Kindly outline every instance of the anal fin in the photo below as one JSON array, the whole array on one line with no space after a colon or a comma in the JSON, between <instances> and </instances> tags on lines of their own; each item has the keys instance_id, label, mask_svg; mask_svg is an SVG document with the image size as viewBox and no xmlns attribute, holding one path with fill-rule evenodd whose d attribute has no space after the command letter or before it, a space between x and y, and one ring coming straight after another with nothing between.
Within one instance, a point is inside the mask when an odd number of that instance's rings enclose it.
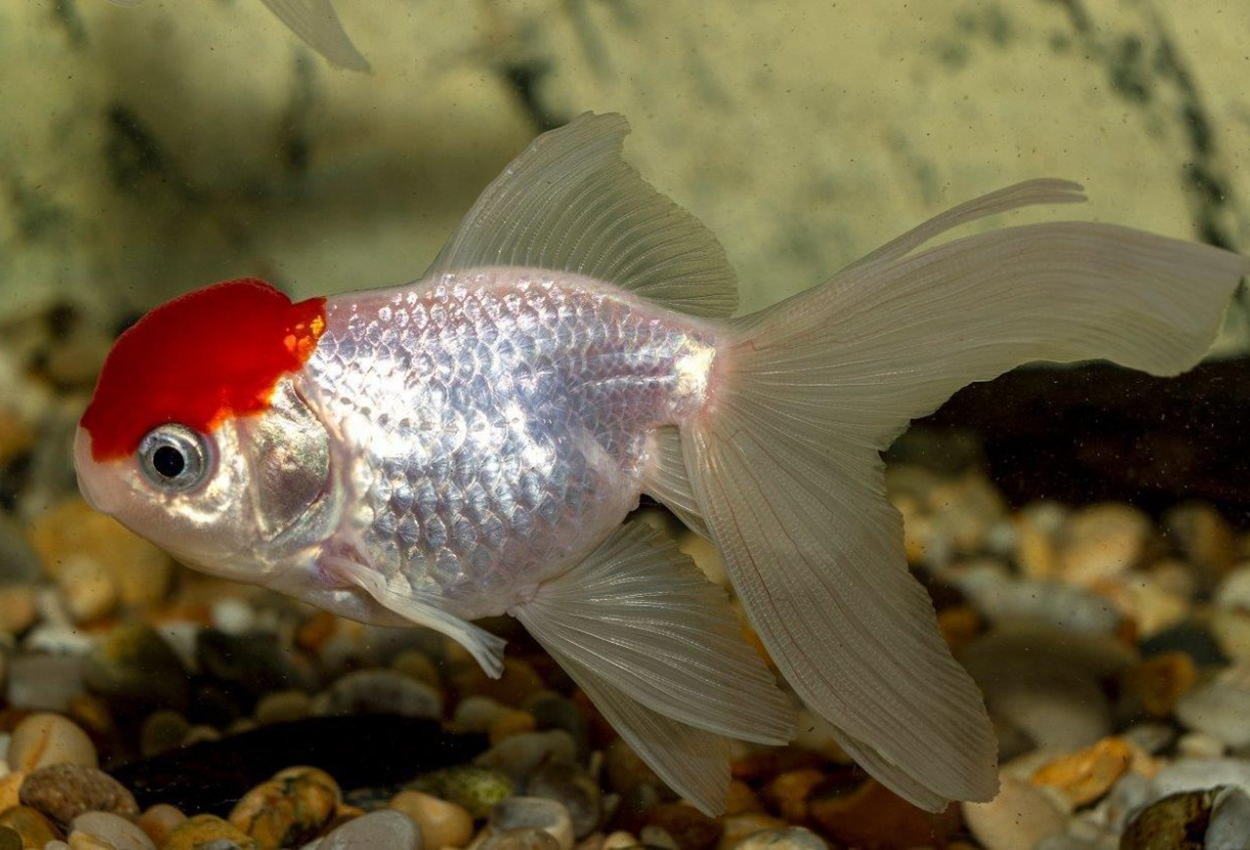
<instances>
[{"instance_id":1,"label":"anal fin","mask_svg":"<svg viewBox=\"0 0 1250 850\"><path fill-rule=\"evenodd\" d=\"M727 738L677 721L644 706L615 687L604 677L561 651L558 646L540 640L553 658L560 664L631 747L668 785L706 814L713 817L723 813L730 779L730 743Z\"/></svg>"},{"instance_id":2,"label":"anal fin","mask_svg":"<svg viewBox=\"0 0 1250 850\"><path fill-rule=\"evenodd\" d=\"M709 808L715 807L706 782L710 764L721 758L715 741L722 737L783 745L794 735L794 703L780 690L760 655L745 641L723 590L710 582L674 543L640 522L622 526L578 566L541 586L531 601L511 611L576 680L652 767L681 793Z\"/></svg>"},{"instance_id":3,"label":"anal fin","mask_svg":"<svg viewBox=\"0 0 1250 850\"><path fill-rule=\"evenodd\" d=\"M644 478L643 489L672 512L691 530L706 538L711 537L693 491L685 463L680 433L676 426L664 426L655 430L652 437L650 466Z\"/></svg>"}]
</instances>

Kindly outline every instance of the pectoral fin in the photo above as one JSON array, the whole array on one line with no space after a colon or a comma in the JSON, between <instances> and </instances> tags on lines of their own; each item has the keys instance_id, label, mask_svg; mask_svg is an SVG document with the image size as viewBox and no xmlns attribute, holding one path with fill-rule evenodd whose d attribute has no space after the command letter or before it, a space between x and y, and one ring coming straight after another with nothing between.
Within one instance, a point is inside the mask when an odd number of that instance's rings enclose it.
<instances>
[{"instance_id":1,"label":"pectoral fin","mask_svg":"<svg viewBox=\"0 0 1250 850\"><path fill-rule=\"evenodd\" d=\"M343 557L325 556L321 563L343 579L361 588L386 609L402 616L414 624L431 628L454 639L470 652L489 676L496 679L502 674L504 640L471 623L443 610L431 600L394 581L388 582L383 575L371 567Z\"/></svg>"}]
</instances>

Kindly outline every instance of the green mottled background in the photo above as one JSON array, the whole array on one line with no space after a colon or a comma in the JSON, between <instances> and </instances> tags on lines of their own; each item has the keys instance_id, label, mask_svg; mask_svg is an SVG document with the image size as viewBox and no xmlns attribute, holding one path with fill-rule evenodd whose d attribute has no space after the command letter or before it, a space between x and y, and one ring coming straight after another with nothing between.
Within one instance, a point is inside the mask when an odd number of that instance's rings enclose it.
<instances>
[{"instance_id":1,"label":"green mottled background","mask_svg":"<svg viewBox=\"0 0 1250 850\"><path fill-rule=\"evenodd\" d=\"M1250 238L1250 4L1209 0L1081 0L804 2L600 0L340 0L344 25L374 67L371 75L335 70L301 44L257 0L151 0L129 9L101 0L0 0L0 321L19 320L67 297L110 325L167 296L217 279L248 274L267 277L300 295L393 284L417 277L478 191L535 133L585 110L620 110L634 123L627 154L649 179L695 212L719 235L742 279L744 308L756 308L817 282L847 261L954 202L1030 177L1053 175L1082 181L1093 198L1077 215L1245 249ZM1234 310L1220 347L1227 352L1247 339L1244 314Z\"/></svg>"}]
</instances>

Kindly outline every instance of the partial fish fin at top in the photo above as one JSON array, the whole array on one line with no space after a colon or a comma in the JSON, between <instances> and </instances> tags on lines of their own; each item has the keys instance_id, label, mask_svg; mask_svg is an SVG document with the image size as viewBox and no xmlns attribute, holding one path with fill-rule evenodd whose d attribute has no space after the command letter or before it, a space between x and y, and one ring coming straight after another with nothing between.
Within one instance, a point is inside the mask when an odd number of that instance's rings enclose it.
<instances>
[{"instance_id":1,"label":"partial fish fin at top","mask_svg":"<svg viewBox=\"0 0 1250 850\"><path fill-rule=\"evenodd\" d=\"M629 126L621 115L585 113L564 126L541 135L486 188L427 272L427 276L481 267L512 266L567 271L613 284L673 309L700 316L729 316L737 307L735 277L716 238L692 216L650 186L620 155Z\"/></svg>"},{"instance_id":2,"label":"partial fish fin at top","mask_svg":"<svg viewBox=\"0 0 1250 850\"><path fill-rule=\"evenodd\" d=\"M650 709L682 723L728 737L771 744L785 744L794 734L794 703L778 687L762 658L744 639L724 590L711 583L673 542L641 522L625 524L578 566L541 586L532 600L513 611L537 640Z\"/></svg>"},{"instance_id":3,"label":"partial fish fin at top","mask_svg":"<svg viewBox=\"0 0 1250 850\"><path fill-rule=\"evenodd\" d=\"M323 556L320 563L342 578L363 590L386 609L405 618L415 625L427 627L454 639L472 654L487 675L498 679L503 671L504 640L473 624L441 609L437 604L397 582L389 581L372 567L344 557L334 556Z\"/></svg>"},{"instance_id":4,"label":"partial fish fin at top","mask_svg":"<svg viewBox=\"0 0 1250 850\"><path fill-rule=\"evenodd\" d=\"M261 0L265 5L289 28L306 43L334 65L357 71L368 71L370 67L368 62L355 46L343 28L331 0Z\"/></svg>"},{"instance_id":5,"label":"partial fish fin at top","mask_svg":"<svg viewBox=\"0 0 1250 850\"><path fill-rule=\"evenodd\" d=\"M915 418L928 414L965 383L990 379L1022 362L1104 359L1165 376L1194 366L1213 339L1225 306L1249 264L1246 259L1221 250L1100 224L1066 222L1000 229L913 253L923 239L959 220L958 208L866 261L847 268L828 283L735 323L716 406L682 429L693 489L745 609L778 667L806 703L837 727L843 747L884 784L921 807L937 811L949 800L987 800L996 793L996 742L977 688L939 636L930 599L905 566L901 516L886 501L881 451Z\"/></svg>"},{"instance_id":6,"label":"partial fish fin at top","mask_svg":"<svg viewBox=\"0 0 1250 850\"><path fill-rule=\"evenodd\" d=\"M677 516L688 528L706 538L711 536L702 517L691 486L682 449L680 432L676 426L663 426L655 430L653 438L651 466L644 478L643 489Z\"/></svg>"}]
</instances>

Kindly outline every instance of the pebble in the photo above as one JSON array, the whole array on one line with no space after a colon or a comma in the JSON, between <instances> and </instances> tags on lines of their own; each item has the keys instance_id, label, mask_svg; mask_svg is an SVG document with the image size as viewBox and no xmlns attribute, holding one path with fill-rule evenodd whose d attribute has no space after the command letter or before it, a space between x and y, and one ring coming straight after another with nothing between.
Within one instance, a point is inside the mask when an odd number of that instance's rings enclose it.
<instances>
[{"instance_id":1,"label":"pebble","mask_svg":"<svg viewBox=\"0 0 1250 850\"><path fill-rule=\"evenodd\" d=\"M1084 588L1051 581L1034 581L1001 574L997 571L977 569L961 574L956 580L956 585L985 617L994 622L1031 622L1068 632L1082 632L1090 634L1114 634L1120 625L1123 618L1110 601Z\"/></svg>"},{"instance_id":2,"label":"pebble","mask_svg":"<svg viewBox=\"0 0 1250 850\"><path fill-rule=\"evenodd\" d=\"M1045 837L1064 833L1066 828L1066 816L1044 792L1028 783L1012 777L1003 776L998 796L986 803L961 803L964 819L972 833L987 850L1019 850L1031 847Z\"/></svg>"},{"instance_id":3,"label":"pebble","mask_svg":"<svg viewBox=\"0 0 1250 850\"><path fill-rule=\"evenodd\" d=\"M435 687L393 670L378 669L357 671L346 675L337 680L328 691L320 696L314 705L316 713L334 715L383 713L412 717L441 718L443 708L442 695Z\"/></svg>"},{"instance_id":4,"label":"pebble","mask_svg":"<svg viewBox=\"0 0 1250 850\"><path fill-rule=\"evenodd\" d=\"M489 824L498 834L520 829L538 829L549 833L556 841L559 850L571 850L574 842L573 826L568 810L558 802L542 798L517 796L505 800L496 805L490 815Z\"/></svg>"},{"instance_id":5,"label":"pebble","mask_svg":"<svg viewBox=\"0 0 1250 850\"><path fill-rule=\"evenodd\" d=\"M66 712L72 700L85 693L85 659L78 655L35 654L23 652L14 656L9 663L7 690L7 700L10 705L48 712Z\"/></svg>"},{"instance_id":6,"label":"pebble","mask_svg":"<svg viewBox=\"0 0 1250 850\"><path fill-rule=\"evenodd\" d=\"M664 828L654 825L648 825L642 827L639 833L639 838L642 845L648 848L658 848L658 850L681 850L675 838Z\"/></svg>"},{"instance_id":7,"label":"pebble","mask_svg":"<svg viewBox=\"0 0 1250 850\"><path fill-rule=\"evenodd\" d=\"M7 827L0 827L0 850L23 850L23 844L22 837L15 831ZM51 846L51 842L44 847Z\"/></svg>"},{"instance_id":8,"label":"pebble","mask_svg":"<svg viewBox=\"0 0 1250 850\"><path fill-rule=\"evenodd\" d=\"M255 721L261 724L288 722L302 719L309 716L312 710L312 698L303 691L291 689L267 694L258 702L254 712Z\"/></svg>"},{"instance_id":9,"label":"pebble","mask_svg":"<svg viewBox=\"0 0 1250 850\"><path fill-rule=\"evenodd\" d=\"M633 847L639 843L638 839L632 834L626 831L619 830L611 833L605 836L599 850L624 850L624 848Z\"/></svg>"},{"instance_id":10,"label":"pebble","mask_svg":"<svg viewBox=\"0 0 1250 850\"><path fill-rule=\"evenodd\" d=\"M1203 850L1245 850L1250 843L1250 796L1238 789L1228 789L1217 796L1213 805L1204 843Z\"/></svg>"},{"instance_id":11,"label":"pebble","mask_svg":"<svg viewBox=\"0 0 1250 850\"><path fill-rule=\"evenodd\" d=\"M504 670L499 678L490 678L475 664L454 678L455 689L462 699L472 695L486 696L506 706L520 706L528 695L545 687L545 683L531 665L522 659L506 658L504 662Z\"/></svg>"},{"instance_id":12,"label":"pebble","mask_svg":"<svg viewBox=\"0 0 1250 850\"><path fill-rule=\"evenodd\" d=\"M40 848L59 837L55 828L43 814L32 808L24 806L14 806L0 812L0 827L6 827L18 834L25 848Z\"/></svg>"},{"instance_id":13,"label":"pebble","mask_svg":"<svg viewBox=\"0 0 1250 850\"><path fill-rule=\"evenodd\" d=\"M149 626L135 621L116 626L99 643L89 656L86 672L86 683L90 690L104 697L120 714L141 715L158 708L169 708L182 711L187 708L189 692L187 674L174 650Z\"/></svg>"},{"instance_id":14,"label":"pebble","mask_svg":"<svg viewBox=\"0 0 1250 850\"><path fill-rule=\"evenodd\" d=\"M99 812L88 812L77 817L72 821L69 842L71 847L75 847L75 835L85 835L104 842L114 850L157 850L153 841L141 828L130 821L111 813Z\"/></svg>"},{"instance_id":15,"label":"pebble","mask_svg":"<svg viewBox=\"0 0 1250 850\"><path fill-rule=\"evenodd\" d=\"M599 825L602 813L602 792L598 782L577 765L546 764L539 767L529 778L525 787L525 795L533 797L539 797L557 801L569 812L576 838L581 839L592 833Z\"/></svg>"},{"instance_id":16,"label":"pebble","mask_svg":"<svg viewBox=\"0 0 1250 850\"><path fill-rule=\"evenodd\" d=\"M623 738L617 738L604 750L604 768L609 787L613 790L622 793L630 791L642 785L661 787L663 783L650 767L643 762Z\"/></svg>"},{"instance_id":17,"label":"pebble","mask_svg":"<svg viewBox=\"0 0 1250 850\"><path fill-rule=\"evenodd\" d=\"M34 623L37 615L35 586L29 584L19 583L0 584L0 631L15 635L24 631Z\"/></svg>"},{"instance_id":18,"label":"pebble","mask_svg":"<svg viewBox=\"0 0 1250 850\"><path fill-rule=\"evenodd\" d=\"M213 815L201 814L190 818L175 828L160 850L237 850L260 850L258 843L226 821Z\"/></svg>"},{"instance_id":19,"label":"pebble","mask_svg":"<svg viewBox=\"0 0 1250 850\"><path fill-rule=\"evenodd\" d=\"M270 780L250 790L235 806L229 816L229 823L256 841L261 850L271 850L292 845L299 845L315 837L333 817L342 798L338 784L325 772L312 767L293 767L279 772Z\"/></svg>"},{"instance_id":20,"label":"pebble","mask_svg":"<svg viewBox=\"0 0 1250 850\"><path fill-rule=\"evenodd\" d=\"M1177 761L1161 769L1152 779L1158 796L1209 789L1224 785L1237 787L1250 795L1250 761L1242 759L1222 758L1218 759L1194 759Z\"/></svg>"},{"instance_id":21,"label":"pebble","mask_svg":"<svg viewBox=\"0 0 1250 850\"><path fill-rule=\"evenodd\" d=\"M314 684L314 677L307 658L280 643L275 633L253 633L245 635L231 635L213 628L200 630L196 636L196 659L201 668L220 683L235 686L257 698L274 691L295 688L310 690Z\"/></svg>"},{"instance_id":22,"label":"pebble","mask_svg":"<svg viewBox=\"0 0 1250 850\"><path fill-rule=\"evenodd\" d=\"M1102 805L1106 824L1117 833L1122 832L1127 820L1154 798L1155 791L1151 781L1142 775L1130 772L1121 777L1113 787Z\"/></svg>"},{"instance_id":23,"label":"pebble","mask_svg":"<svg viewBox=\"0 0 1250 850\"><path fill-rule=\"evenodd\" d=\"M420 827L407 814L392 810L381 810L358 817L336 828L317 843L317 850L404 850L421 850L423 843Z\"/></svg>"},{"instance_id":24,"label":"pebble","mask_svg":"<svg viewBox=\"0 0 1250 850\"><path fill-rule=\"evenodd\" d=\"M590 751L590 727L585 713L572 701L556 694L546 694L535 699L528 700L524 707L536 720L540 730L562 730L568 733L574 740L576 755L579 762L584 762Z\"/></svg>"},{"instance_id":25,"label":"pebble","mask_svg":"<svg viewBox=\"0 0 1250 850\"><path fill-rule=\"evenodd\" d=\"M392 667L399 672L415 680L429 685L437 689L441 689L442 685L438 669L426 654L417 649L409 648L400 652L392 662Z\"/></svg>"},{"instance_id":26,"label":"pebble","mask_svg":"<svg viewBox=\"0 0 1250 850\"><path fill-rule=\"evenodd\" d=\"M1101 798L1128 769L1133 754L1129 746L1122 738L1107 738L1088 748L1060 757L1045 764L1034 773L1031 780L1034 785L1054 787L1075 807L1084 806Z\"/></svg>"},{"instance_id":27,"label":"pebble","mask_svg":"<svg viewBox=\"0 0 1250 850\"><path fill-rule=\"evenodd\" d=\"M1210 505L1196 502L1189 502L1172 508L1165 513L1163 523L1167 533L1183 556L1192 563L1201 567L1214 576L1226 573L1234 562L1236 543L1234 534L1220 513Z\"/></svg>"},{"instance_id":28,"label":"pebble","mask_svg":"<svg viewBox=\"0 0 1250 850\"><path fill-rule=\"evenodd\" d=\"M462 700L457 704L453 717L453 722L457 731L468 733L486 733L495 721L509 713L511 709L487 697L481 696L471 696Z\"/></svg>"},{"instance_id":29,"label":"pebble","mask_svg":"<svg viewBox=\"0 0 1250 850\"><path fill-rule=\"evenodd\" d=\"M148 757L158 755L180 746L186 739L191 727L190 723L181 713L171 710L159 710L146 717L140 730L140 750L143 756Z\"/></svg>"},{"instance_id":30,"label":"pebble","mask_svg":"<svg viewBox=\"0 0 1250 850\"><path fill-rule=\"evenodd\" d=\"M1184 652L1164 652L1149 658L1127 672L1124 677L1124 687L1126 693L1137 698L1147 713L1156 718L1165 718L1171 715L1178 703L1193 687L1197 679L1197 670L1192 658Z\"/></svg>"},{"instance_id":31,"label":"pebble","mask_svg":"<svg viewBox=\"0 0 1250 850\"><path fill-rule=\"evenodd\" d=\"M20 786L24 781L27 774L23 772L13 772L0 777L0 811L19 804L19 796Z\"/></svg>"},{"instance_id":32,"label":"pebble","mask_svg":"<svg viewBox=\"0 0 1250 850\"><path fill-rule=\"evenodd\" d=\"M1176 743L1176 752L1178 756L1187 759L1216 759L1222 757L1227 749L1224 742L1213 736L1203 733L1191 732L1180 736Z\"/></svg>"},{"instance_id":33,"label":"pebble","mask_svg":"<svg viewBox=\"0 0 1250 850\"><path fill-rule=\"evenodd\" d=\"M1168 796L1151 804L1136 815L1127 825L1121 837L1120 846L1123 850L1203 850L1202 837L1207 832L1215 791L1191 791Z\"/></svg>"},{"instance_id":34,"label":"pebble","mask_svg":"<svg viewBox=\"0 0 1250 850\"><path fill-rule=\"evenodd\" d=\"M188 819L179 809L167 804L156 804L148 808L139 816L137 823L158 847L164 847L175 829Z\"/></svg>"},{"instance_id":35,"label":"pebble","mask_svg":"<svg viewBox=\"0 0 1250 850\"><path fill-rule=\"evenodd\" d=\"M1176 708L1176 716L1188 727L1212 735L1231 747L1237 748L1250 744L1250 662L1240 662L1197 687L1180 701Z\"/></svg>"},{"instance_id":36,"label":"pebble","mask_svg":"<svg viewBox=\"0 0 1250 850\"><path fill-rule=\"evenodd\" d=\"M479 846L477 850L558 850L559 845L555 838L542 829L528 828L521 828L506 832L491 832Z\"/></svg>"},{"instance_id":37,"label":"pebble","mask_svg":"<svg viewBox=\"0 0 1250 850\"><path fill-rule=\"evenodd\" d=\"M646 816L647 826L640 837L648 844L653 843L647 840L646 829L653 827L660 827L670 836L675 843L676 850L708 850L718 842L725 828L716 820L711 818L689 805L682 803L662 803L649 811Z\"/></svg>"},{"instance_id":38,"label":"pebble","mask_svg":"<svg viewBox=\"0 0 1250 850\"><path fill-rule=\"evenodd\" d=\"M211 607L211 615L212 627L232 636L244 635L254 630L257 624L256 614L250 605L240 599L234 598L224 598L214 602Z\"/></svg>"},{"instance_id":39,"label":"pebble","mask_svg":"<svg viewBox=\"0 0 1250 850\"><path fill-rule=\"evenodd\" d=\"M959 813L954 807L935 813L926 812L910 804L873 779L862 780L862 774L848 772L833 776L812 791L807 804L811 822L827 837L852 846L875 845L906 847L945 841L959 829Z\"/></svg>"},{"instance_id":40,"label":"pebble","mask_svg":"<svg viewBox=\"0 0 1250 850\"><path fill-rule=\"evenodd\" d=\"M97 752L90 739L80 727L61 715L50 713L37 713L26 718L13 731L7 758L9 766L16 771L33 771L46 766L62 763L67 763L95 767L98 763Z\"/></svg>"},{"instance_id":41,"label":"pebble","mask_svg":"<svg viewBox=\"0 0 1250 850\"><path fill-rule=\"evenodd\" d=\"M513 792L515 785L508 775L497 770L473 765L459 765L428 773L409 783L405 788L423 792L457 804L466 809L474 819L484 818L490 815L495 805L509 797Z\"/></svg>"},{"instance_id":42,"label":"pebble","mask_svg":"<svg viewBox=\"0 0 1250 850\"><path fill-rule=\"evenodd\" d=\"M20 798L23 805L35 808L59 823L68 824L76 817L87 812L105 812L127 816L136 816L139 810L133 794L109 775L95 768L71 763L58 763L33 771L23 782L20 791Z\"/></svg>"},{"instance_id":43,"label":"pebble","mask_svg":"<svg viewBox=\"0 0 1250 850\"><path fill-rule=\"evenodd\" d=\"M789 826L786 822L774 817L761 813L751 813L742 815L723 817L720 822L723 828L722 836L717 846L717 850L731 850L747 837L765 830L782 830Z\"/></svg>"},{"instance_id":44,"label":"pebble","mask_svg":"<svg viewBox=\"0 0 1250 850\"><path fill-rule=\"evenodd\" d=\"M527 777L541 764L571 764L575 761L576 747L573 737L563 730L552 730L545 732L531 732L514 735L496 744L475 759L476 764L502 771L519 784L523 784Z\"/></svg>"},{"instance_id":45,"label":"pebble","mask_svg":"<svg viewBox=\"0 0 1250 850\"><path fill-rule=\"evenodd\" d=\"M1089 586L1102 579L1118 575L1132 567L1141 559L1151 528L1151 522L1144 513L1128 505L1107 503L1080 509L1069 518L1062 531L1059 555L1060 568L1064 580L1073 584Z\"/></svg>"},{"instance_id":46,"label":"pebble","mask_svg":"<svg viewBox=\"0 0 1250 850\"><path fill-rule=\"evenodd\" d=\"M763 789L764 799L771 803L771 808L788 821L798 823L806 820L808 813L808 797L814 787L826 779L824 772L814 768L809 768L779 773Z\"/></svg>"},{"instance_id":47,"label":"pebble","mask_svg":"<svg viewBox=\"0 0 1250 850\"><path fill-rule=\"evenodd\" d=\"M90 623L111 613L118 602L118 590L106 566L92 556L80 554L68 557L57 571L56 582L69 614L77 624Z\"/></svg>"},{"instance_id":48,"label":"pebble","mask_svg":"<svg viewBox=\"0 0 1250 850\"><path fill-rule=\"evenodd\" d=\"M506 739L516 735L535 731L537 727L537 721L529 712L509 709L504 714L496 718L488 729L489 739L492 744L497 744Z\"/></svg>"},{"instance_id":49,"label":"pebble","mask_svg":"<svg viewBox=\"0 0 1250 850\"><path fill-rule=\"evenodd\" d=\"M735 845L736 850L828 850L828 845L823 839L811 831L801 827L791 827L782 829L764 829L749 835Z\"/></svg>"},{"instance_id":50,"label":"pebble","mask_svg":"<svg viewBox=\"0 0 1250 850\"><path fill-rule=\"evenodd\" d=\"M473 819L467 810L458 805L418 791L401 791L390 800L388 806L409 816L421 829L424 850L439 850L444 847L462 848L473 838Z\"/></svg>"}]
</instances>

